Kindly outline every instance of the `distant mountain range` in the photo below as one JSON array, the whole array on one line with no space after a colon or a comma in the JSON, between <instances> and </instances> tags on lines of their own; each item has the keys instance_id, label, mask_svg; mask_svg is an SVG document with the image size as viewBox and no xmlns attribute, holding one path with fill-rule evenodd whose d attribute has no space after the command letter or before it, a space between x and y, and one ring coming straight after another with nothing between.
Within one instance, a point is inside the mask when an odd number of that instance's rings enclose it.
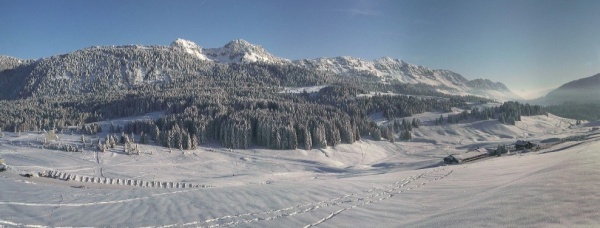
<instances>
[{"instance_id":1,"label":"distant mountain range","mask_svg":"<svg viewBox=\"0 0 600 228\"><path fill-rule=\"evenodd\" d=\"M98 90L98 83L107 88L124 88L144 84L153 84L177 80L180 75L199 73L199 68L210 68L220 64L258 64L272 67L300 67L310 71L314 71L314 75L325 74L333 74L339 77L374 80L385 84L394 82L427 85L440 92L457 95L472 95L501 100L511 100L520 98L503 84L485 79L468 80L459 74L448 70L434 70L426 67L409 64L403 61L386 57L370 61L352 57L344 57L290 60L272 55L262 47L240 39L232 41L219 48L203 48L191 41L177 38L170 46L144 46L136 45L114 46L96 46L61 55L35 60L22 60L12 57L0 56L0 93L0 99L8 99L32 96L56 95L56 90L68 93L89 92Z\"/></svg>"},{"instance_id":2,"label":"distant mountain range","mask_svg":"<svg viewBox=\"0 0 600 228\"><path fill-rule=\"evenodd\" d=\"M551 91L545 96L541 98L534 100L532 103L542 104L547 105L567 103L571 102L584 103L595 103L600 104L600 74L596 74L596 75L572 81L565 84Z\"/></svg>"}]
</instances>

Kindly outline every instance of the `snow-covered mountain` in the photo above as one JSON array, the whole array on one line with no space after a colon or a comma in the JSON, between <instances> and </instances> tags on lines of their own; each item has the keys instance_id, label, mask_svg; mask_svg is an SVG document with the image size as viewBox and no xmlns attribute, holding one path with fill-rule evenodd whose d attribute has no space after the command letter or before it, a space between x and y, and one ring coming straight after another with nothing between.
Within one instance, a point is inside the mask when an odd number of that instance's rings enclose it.
<instances>
[{"instance_id":1,"label":"snow-covered mountain","mask_svg":"<svg viewBox=\"0 0 600 228\"><path fill-rule=\"evenodd\" d=\"M258 62L274 64L281 64L291 62L288 60L274 56L268 52L261 46L255 45L241 39L234 40L219 48L213 48L205 49L191 41L181 39L177 39L170 45L173 49L185 52L202 60L206 60L224 63L243 63Z\"/></svg>"},{"instance_id":2,"label":"snow-covered mountain","mask_svg":"<svg viewBox=\"0 0 600 228\"><path fill-rule=\"evenodd\" d=\"M243 63L258 62L274 64L285 64L289 63L315 70L334 73L347 77L373 77L384 83L395 81L403 83L416 84L420 83L437 87L439 92L453 94L482 96L488 98L503 100L509 100L520 99L520 97L511 91L503 84L499 82L493 82L487 79L468 80L459 74L448 70L435 70L422 66L410 64L401 60L385 57L370 61L348 56L330 58L302 59L292 61L272 55L262 47L240 39L229 42L224 47L204 49L192 41L178 39L170 45L175 50L182 51L203 60L225 63Z\"/></svg>"},{"instance_id":3,"label":"snow-covered mountain","mask_svg":"<svg viewBox=\"0 0 600 228\"><path fill-rule=\"evenodd\" d=\"M503 84L499 82L493 82L487 79L476 79L470 81L459 74L448 70L434 70L423 66L419 66L407 63L401 60L385 57L371 61L359 59L359 58L343 56L345 57L325 58L296 60L293 63L310 68L322 71L326 71L335 73L349 77L355 76L368 77L375 77L385 83L395 81L403 83L416 84L421 83L437 87L439 92L464 95L476 95L494 99L507 100L518 99L519 97L511 91Z\"/></svg>"},{"instance_id":4,"label":"snow-covered mountain","mask_svg":"<svg viewBox=\"0 0 600 228\"><path fill-rule=\"evenodd\" d=\"M189 40L177 39L168 46L145 46L135 45L92 47L61 55L54 56L32 61L0 56L0 79L13 82L2 85L2 97L26 96L37 94L48 94L52 91L68 92L64 88L74 93L80 91L96 91L100 88L123 88L131 86L173 81L186 75L204 74L212 71L208 69L217 65L258 63L276 66L267 71L279 71L279 74L289 74L289 68L303 68L307 73L302 77L309 81L326 81L306 78L316 75L343 77L355 77L359 80L378 81L385 84L396 82L412 84L423 84L434 87L439 92L456 95L475 95L500 100L509 100L518 99L517 95L510 91L504 84L484 79L468 80L459 74L448 70L435 70L422 66L413 65L400 60L386 57L370 61L352 57L345 57L306 59L292 61L272 55L262 47L240 39L231 41L222 47L214 48L204 48ZM43 92L46 87L49 91Z\"/></svg>"},{"instance_id":5,"label":"snow-covered mountain","mask_svg":"<svg viewBox=\"0 0 600 228\"><path fill-rule=\"evenodd\" d=\"M564 84L558 88L551 91L544 97L534 100L532 103L542 104L547 105L569 103L600 103L600 74L596 74L596 75L572 81Z\"/></svg>"},{"instance_id":6,"label":"snow-covered mountain","mask_svg":"<svg viewBox=\"0 0 600 228\"><path fill-rule=\"evenodd\" d=\"M178 38L180 39L177 39L171 43L171 46L174 50L184 52L196 57L202 60L210 60L203 52L203 48L195 43L194 42L182 39Z\"/></svg>"}]
</instances>

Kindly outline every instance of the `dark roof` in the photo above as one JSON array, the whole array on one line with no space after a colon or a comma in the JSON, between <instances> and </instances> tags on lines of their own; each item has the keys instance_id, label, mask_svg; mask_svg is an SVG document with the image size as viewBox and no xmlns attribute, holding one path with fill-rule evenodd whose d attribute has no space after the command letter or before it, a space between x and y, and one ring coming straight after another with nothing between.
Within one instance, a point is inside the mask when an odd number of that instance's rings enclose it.
<instances>
[{"instance_id":1,"label":"dark roof","mask_svg":"<svg viewBox=\"0 0 600 228\"><path fill-rule=\"evenodd\" d=\"M452 160L452 159L460 163L467 161L474 160L480 157L483 157L488 156L488 152L484 149L480 149L478 150L470 151L465 153L449 155L448 157L445 157L449 159L448 160ZM443 160L447 160L448 159L445 159Z\"/></svg>"}]
</instances>

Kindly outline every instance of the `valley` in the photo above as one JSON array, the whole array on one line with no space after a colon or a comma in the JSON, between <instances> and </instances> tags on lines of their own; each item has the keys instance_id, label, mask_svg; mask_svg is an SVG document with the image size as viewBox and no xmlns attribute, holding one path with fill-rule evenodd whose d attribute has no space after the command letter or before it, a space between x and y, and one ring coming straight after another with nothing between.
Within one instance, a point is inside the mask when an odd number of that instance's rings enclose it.
<instances>
[{"instance_id":1,"label":"valley","mask_svg":"<svg viewBox=\"0 0 600 228\"><path fill-rule=\"evenodd\" d=\"M589 202L599 199L595 166L600 160L593 149L599 146L598 122L587 118L568 119L554 114L574 112L562 106L554 109L512 101L519 98L503 84L485 79L469 80L453 71L432 69L385 57L370 61L348 56L329 58L290 60L271 55L262 47L240 39L232 41L219 48L203 48L191 41L178 39L169 46L97 46L36 60L25 60L9 57L0 57L0 156L4 169L0 174L0 226L17 227L314 227L357 227L502 226L509 223L530 226L584 226L598 223L598 205ZM518 139L536 146L525 150L513 150ZM458 163L444 161L449 156L460 157ZM570 209L571 213L565 213L555 207Z\"/></svg>"}]
</instances>

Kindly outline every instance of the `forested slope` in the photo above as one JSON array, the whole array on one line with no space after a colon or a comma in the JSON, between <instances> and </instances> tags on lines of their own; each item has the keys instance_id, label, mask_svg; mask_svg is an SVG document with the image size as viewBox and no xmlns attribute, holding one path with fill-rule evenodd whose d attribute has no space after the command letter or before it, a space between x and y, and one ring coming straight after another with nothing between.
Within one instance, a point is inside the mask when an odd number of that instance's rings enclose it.
<instances>
[{"instance_id":1,"label":"forested slope","mask_svg":"<svg viewBox=\"0 0 600 228\"><path fill-rule=\"evenodd\" d=\"M171 46L121 46L93 47L62 55L31 61L4 58L6 69L0 71L0 118L0 129L18 132L36 130L64 129L75 126L83 133L94 134L102 129L98 127L85 127L86 124L163 110L165 115L156 120L131 123L111 130L104 143L98 142L98 150L125 133L137 135L145 143L155 143L171 148L190 149L212 141L229 148L265 147L274 149L319 148L354 142L365 136L378 140L410 139L410 125L418 126L418 121L406 122L399 119L423 112L450 112L452 107L468 108L468 103L484 103L492 100L474 96L457 96L441 93L448 86L422 83L410 84L397 81L383 81L374 75L353 76L301 65L274 57L261 48L242 41L237 41L220 49L203 49L180 40ZM529 107L510 105L512 111L494 109L485 111L485 118L497 118L512 125L522 115L529 115ZM289 94L283 92L285 87L319 86L325 86L318 92ZM393 124L379 127L369 116L380 112ZM460 75L448 71L435 71L463 79ZM370 92L382 92L389 95L362 96ZM430 72L428 68L418 67L416 72ZM448 123L454 123L456 118L448 116ZM541 109L535 109L536 114L542 113Z\"/></svg>"}]
</instances>

